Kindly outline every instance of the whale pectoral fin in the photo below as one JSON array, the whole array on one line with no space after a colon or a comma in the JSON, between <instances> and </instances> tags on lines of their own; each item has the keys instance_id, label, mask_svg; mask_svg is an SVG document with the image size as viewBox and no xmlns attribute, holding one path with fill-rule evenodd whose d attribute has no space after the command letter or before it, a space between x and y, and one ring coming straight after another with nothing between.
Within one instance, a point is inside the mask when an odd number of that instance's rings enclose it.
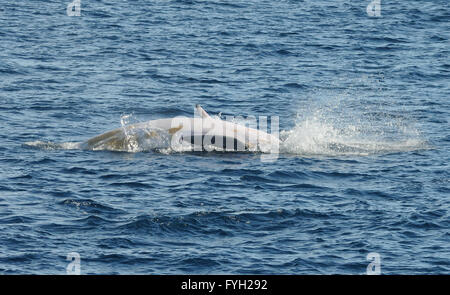
<instances>
[{"instance_id":1,"label":"whale pectoral fin","mask_svg":"<svg viewBox=\"0 0 450 295\"><path fill-rule=\"evenodd\" d=\"M175 133L183 128L183 124L179 123L181 124L177 127L175 127L168 129L169 134L173 135Z\"/></svg>"},{"instance_id":2,"label":"whale pectoral fin","mask_svg":"<svg viewBox=\"0 0 450 295\"><path fill-rule=\"evenodd\" d=\"M195 105L198 114L203 118L210 118L209 114L198 104L196 104L196 107Z\"/></svg>"}]
</instances>

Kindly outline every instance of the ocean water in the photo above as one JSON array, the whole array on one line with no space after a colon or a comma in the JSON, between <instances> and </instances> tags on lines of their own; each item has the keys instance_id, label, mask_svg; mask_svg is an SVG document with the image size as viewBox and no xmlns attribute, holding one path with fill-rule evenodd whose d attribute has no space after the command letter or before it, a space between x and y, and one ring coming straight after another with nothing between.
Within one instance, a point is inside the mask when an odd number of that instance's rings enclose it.
<instances>
[{"instance_id":1,"label":"ocean water","mask_svg":"<svg viewBox=\"0 0 450 295\"><path fill-rule=\"evenodd\" d=\"M81 274L365 274L371 251L379 254L382 274L450 274L450 127L450 10L448 1L381 1L381 15L369 15L365 10L370 1L315 1L215 0L93 1L81 0L81 16L67 16L66 8L70 1L0 1L0 274L66 274L68 253L79 252ZM77 148L77 143L114 128L158 118L193 115L193 106L198 102L213 116L278 116L283 143L276 161L262 161L261 153L186 152L134 147L124 151L90 151Z\"/></svg>"}]
</instances>

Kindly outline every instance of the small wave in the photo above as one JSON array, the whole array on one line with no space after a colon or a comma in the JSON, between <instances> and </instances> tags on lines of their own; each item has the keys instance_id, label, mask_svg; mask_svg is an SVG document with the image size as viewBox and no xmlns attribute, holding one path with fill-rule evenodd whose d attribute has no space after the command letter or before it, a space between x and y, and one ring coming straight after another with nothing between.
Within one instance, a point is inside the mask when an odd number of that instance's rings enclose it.
<instances>
[{"instance_id":1,"label":"small wave","mask_svg":"<svg viewBox=\"0 0 450 295\"><path fill-rule=\"evenodd\" d=\"M333 212L322 212L306 209L301 209L289 210L280 209L268 211L245 211L241 212L225 211L201 211L179 216L155 215L156 216L141 215L134 218L119 226L122 229L127 232L143 232L147 233L169 235L178 234L182 232L192 235L198 234L203 235L233 236L235 231L250 228L257 230L263 230L269 227L284 228L290 227L297 220L305 218L312 219L328 219L339 215L339 213Z\"/></svg>"},{"instance_id":2,"label":"small wave","mask_svg":"<svg viewBox=\"0 0 450 295\"><path fill-rule=\"evenodd\" d=\"M192 258L188 258L181 261L181 265L183 265L187 270L192 271L198 271L199 268L207 268L220 266L220 263L212 259L199 257L194 257Z\"/></svg>"},{"instance_id":3,"label":"small wave","mask_svg":"<svg viewBox=\"0 0 450 295\"><path fill-rule=\"evenodd\" d=\"M123 212L119 209L114 208L100 203L90 199L67 199L63 200L58 203L60 205L72 207L76 209L76 210L80 210L86 212L98 214L99 213L109 213L107 214L115 213L119 213Z\"/></svg>"},{"instance_id":4,"label":"small wave","mask_svg":"<svg viewBox=\"0 0 450 295\"><path fill-rule=\"evenodd\" d=\"M154 188L154 186L150 184L138 182L115 182L110 184L111 186L122 187L127 187L137 189L147 189Z\"/></svg>"},{"instance_id":5,"label":"small wave","mask_svg":"<svg viewBox=\"0 0 450 295\"><path fill-rule=\"evenodd\" d=\"M31 223L35 220L34 219L24 216L11 216L13 217L8 217L0 219L0 224L24 224Z\"/></svg>"}]
</instances>

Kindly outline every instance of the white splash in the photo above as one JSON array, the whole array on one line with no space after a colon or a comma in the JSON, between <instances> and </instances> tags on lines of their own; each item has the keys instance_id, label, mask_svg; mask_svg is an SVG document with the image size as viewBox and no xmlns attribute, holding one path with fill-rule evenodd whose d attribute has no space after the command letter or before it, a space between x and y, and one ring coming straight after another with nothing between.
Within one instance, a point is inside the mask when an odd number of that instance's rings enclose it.
<instances>
[{"instance_id":1,"label":"white splash","mask_svg":"<svg viewBox=\"0 0 450 295\"><path fill-rule=\"evenodd\" d=\"M288 131L282 131L280 136L283 143L280 152L308 156L318 155L329 156L347 156L351 155L362 156L387 153L404 152L430 148L411 119L394 108L390 109L382 103L375 104L360 97L352 98L347 94L339 96L328 96L324 99L318 99L313 103L308 104L307 108L298 112L294 128Z\"/></svg>"}]
</instances>

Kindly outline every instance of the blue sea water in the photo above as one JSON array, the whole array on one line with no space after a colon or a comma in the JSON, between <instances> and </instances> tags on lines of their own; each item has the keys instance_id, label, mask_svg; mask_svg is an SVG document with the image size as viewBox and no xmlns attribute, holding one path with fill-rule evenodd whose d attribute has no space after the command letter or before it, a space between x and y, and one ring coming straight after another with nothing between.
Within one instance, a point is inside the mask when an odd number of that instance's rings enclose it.
<instances>
[{"instance_id":1,"label":"blue sea water","mask_svg":"<svg viewBox=\"0 0 450 295\"><path fill-rule=\"evenodd\" d=\"M366 274L368 252L377 252L381 257L381 274L450 274L450 127L450 10L448 1L381 1L381 16L369 16L365 10L370 1L163 0L111 1L81 0L81 16L67 16L66 7L72 1L0 1L0 274L65 274L70 251L81 254L81 274ZM192 116L194 104L199 103L212 115L279 116L283 146L276 162L263 162L259 153L197 153L151 150L119 152L72 149L71 145L127 123L181 115Z\"/></svg>"}]
</instances>

